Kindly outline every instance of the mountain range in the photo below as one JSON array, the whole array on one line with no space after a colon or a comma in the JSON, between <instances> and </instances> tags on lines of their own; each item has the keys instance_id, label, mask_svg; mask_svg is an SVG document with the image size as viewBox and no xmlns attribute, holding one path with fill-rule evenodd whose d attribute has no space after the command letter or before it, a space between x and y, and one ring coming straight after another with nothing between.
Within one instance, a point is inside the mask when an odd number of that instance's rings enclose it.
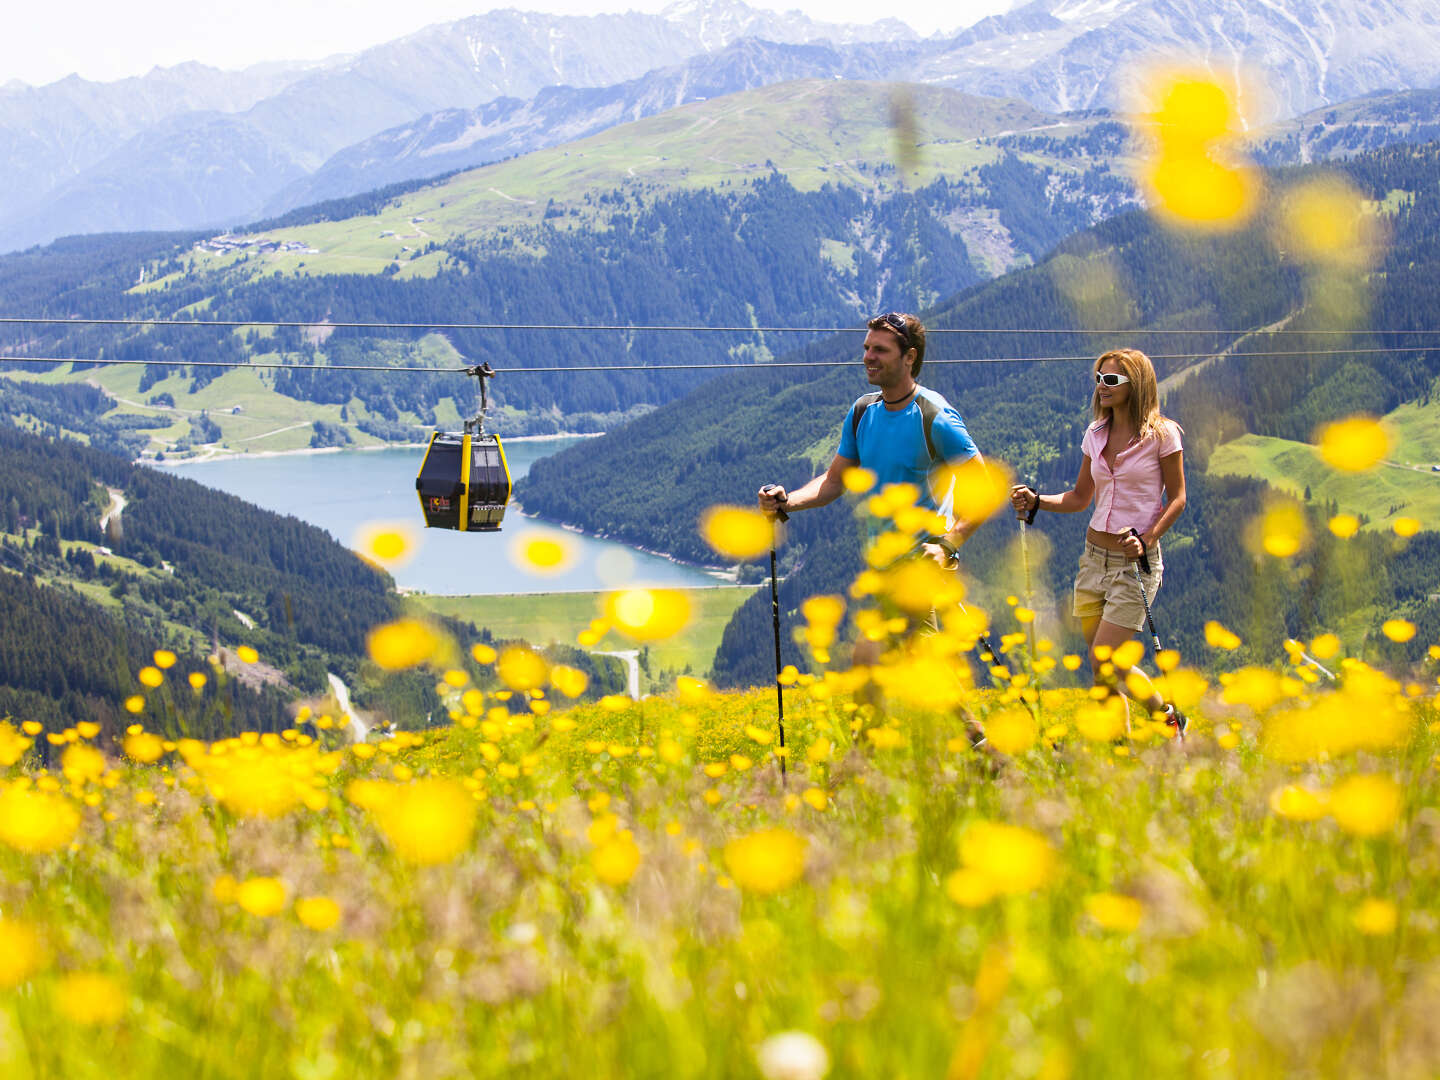
<instances>
[{"instance_id":1,"label":"mountain range","mask_svg":"<svg viewBox=\"0 0 1440 1080\"><path fill-rule=\"evenodd\" d=\"M1251 122L1274 122L1374 91L1433 88L1440 54L1440 23L1427 0L1273 0L1246 6L1226 0L1036 0L1006 14L986 18L950 37L921 38L893 18L865 26L831 24L750 8L739 0L685 0L656 15L551 16L506 9L438 25L363 52L310 63L263 65L232 74L189 64L106 85L71 78L37 89L12 83L0 89L0 164L12 180L0 194L0 251L72 233L223 226L305 204L523 153L705 97L802 77L899 78L1023 100L1045 112L1124 107L1154 61L1185 63L1240 77Z\"/></svg>"}]
</instances>

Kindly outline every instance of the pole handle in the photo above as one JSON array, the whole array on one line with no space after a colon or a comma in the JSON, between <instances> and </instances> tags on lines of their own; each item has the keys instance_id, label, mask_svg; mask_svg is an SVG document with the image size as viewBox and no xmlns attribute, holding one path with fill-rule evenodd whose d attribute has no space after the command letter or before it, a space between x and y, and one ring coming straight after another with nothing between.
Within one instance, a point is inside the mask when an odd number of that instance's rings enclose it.
<instances>
[{"instance_id":1,"label":"pole handle","mask_svg":"<svg viewBox=\"0 0 1440 1080\"><path fill-rule=\"evenodd\" d=\"M1138 560L1141 571L1148 576L1151 572L1151 567L1146 553L1145 553L1142 540L1142 552ZM1127 535L1133 535L1138 539L1141 535L1137 529L1132 527L1127 530Z\"/></svg>"},{"instance_id":2,"label":"pole handle","mask_svg":"<svg viewBox=\"0 0 1440 1080\"><path fill-rule=\"evenodd\" d=\"M781 508L777 508L770 516L777 519L781 522L787 522L790 516ZM767 485L761 491L768 496L779 485Z\"/></svg>"}]
</instances>

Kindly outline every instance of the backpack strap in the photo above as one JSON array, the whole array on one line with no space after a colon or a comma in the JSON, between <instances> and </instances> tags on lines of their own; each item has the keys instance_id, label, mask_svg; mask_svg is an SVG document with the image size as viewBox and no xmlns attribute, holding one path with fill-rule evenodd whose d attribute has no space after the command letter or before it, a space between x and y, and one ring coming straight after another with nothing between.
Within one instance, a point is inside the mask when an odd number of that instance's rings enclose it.
<instances>
[{"instance_id":1,"label":"backpack strap","mask_svg":"<svg viewBox=\"0 0 1440 1080\"><path fill-rule=\"evenodd\" d=\"M883 392L877 391L863 396L856 401L851 411L851 427L852 439L858 439L858 429L862 416L867 409L882 400Z\"/></svg>"},{"instance_id":2,"label":"backpack strap","mask_svg":"<svg viewBox=\"0 0 1440 1080\"><path fill-rule=\"evenodd\" d=\"M921 392L918 385L915 396L922 416L923 432L928 456L932 466L941 462L933 441L932 428L939 411L935 402ZM878 391L862 396L853 406L850 414L852 438L858 439L858 427L865 411L883 399L883 393Z\"/></svg>"}]
</instances>

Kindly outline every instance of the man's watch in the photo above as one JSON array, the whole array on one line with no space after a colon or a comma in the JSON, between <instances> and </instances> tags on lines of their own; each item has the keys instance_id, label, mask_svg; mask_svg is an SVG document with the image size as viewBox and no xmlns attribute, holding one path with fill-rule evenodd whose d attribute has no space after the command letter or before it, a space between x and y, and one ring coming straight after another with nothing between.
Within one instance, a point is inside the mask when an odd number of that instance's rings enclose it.
<instances>
[{"instance_id":1,"label":"man's watch","mask_svg":"<svg viewBox=\"0 0 1440 1080\"><path fill-rule=\"evenodd\" d=\"M935 542L940 548L946 552L947 558L947 565L953 565L958 563L960 553L958 547L946 537L939 537Z\"/></svg>"}]
</instances>

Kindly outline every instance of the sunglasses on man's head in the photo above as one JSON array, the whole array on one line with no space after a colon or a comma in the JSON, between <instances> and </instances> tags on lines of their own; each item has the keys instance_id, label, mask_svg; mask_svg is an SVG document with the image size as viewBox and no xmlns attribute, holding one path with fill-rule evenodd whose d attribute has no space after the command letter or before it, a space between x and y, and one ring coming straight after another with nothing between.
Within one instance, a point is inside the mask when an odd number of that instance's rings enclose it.
<instances>
[{"instance_id":1,"label":"sunglasses on man's head","mask_svg":"<svg viewBox=\"0 0 1440 1080\"><path fill-rule=\"evenodd\" d=\"M1130 380L1128 376L1118 373L1106 373L1096 372L1094 377L1097 385L1103 384L1108 387L1115 387L1122 384L1128 383Z\"/></svg>"},{"instance_id":2,"label":"sunglasses on man's head","mask_svg":"<svg viewBox=\"0 0 1440 1080\"><path fill-rule=\"evenodd\" d=\"M903 316L895 312L888 312L873 319L868 324L869 328L874 329L882 325L893 331L900 337L903 347L902 351L908 351L911 347L910 338L906 322Z\"/></svg>"}]
</instances>

